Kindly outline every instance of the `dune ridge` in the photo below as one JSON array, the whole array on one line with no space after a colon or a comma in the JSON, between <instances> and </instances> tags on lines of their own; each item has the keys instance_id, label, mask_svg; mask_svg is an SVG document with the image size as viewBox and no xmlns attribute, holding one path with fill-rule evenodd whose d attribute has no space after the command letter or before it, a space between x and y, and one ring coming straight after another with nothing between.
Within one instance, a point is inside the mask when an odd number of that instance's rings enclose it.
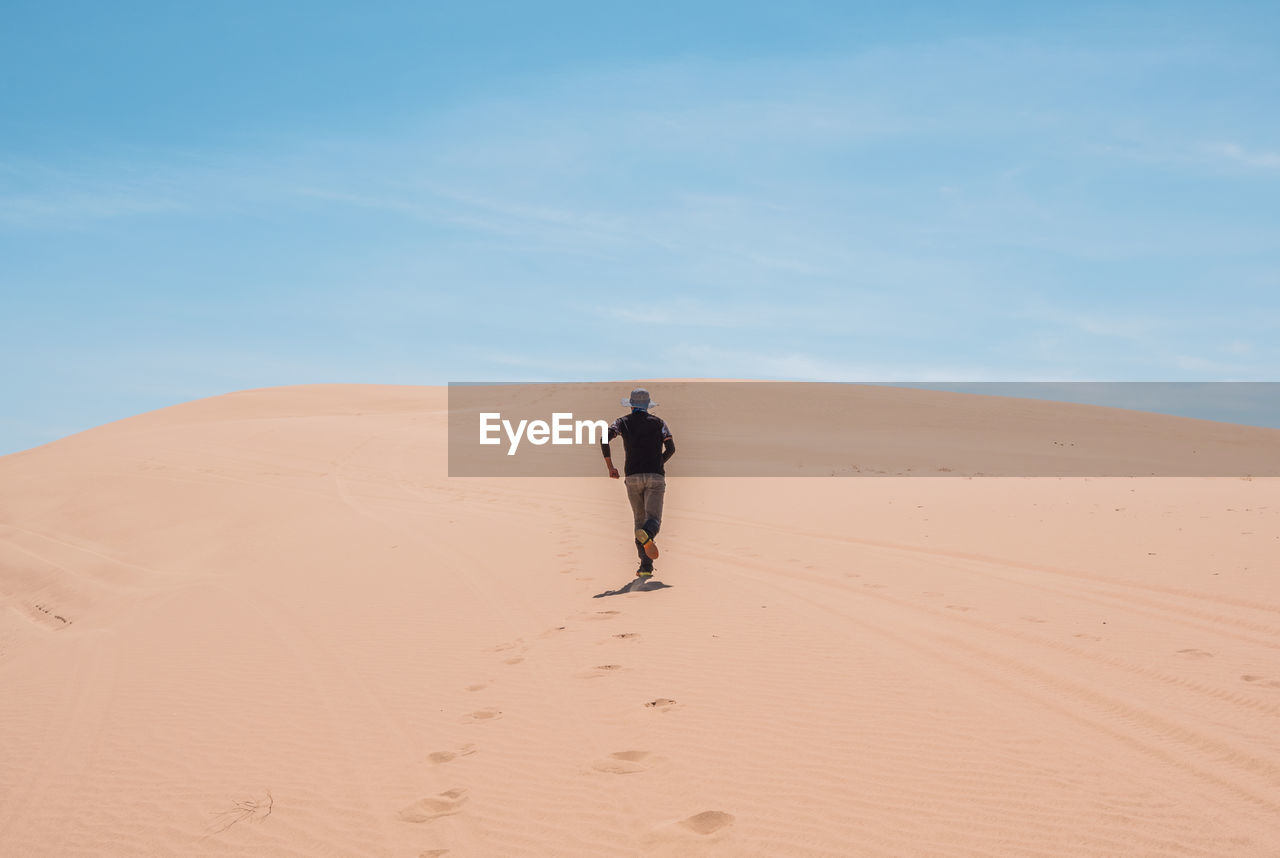
<instances>
[{"instance_id":1,"label":"dune ridge","mask_svg":"<svg viewBox=\"0 0 1280 858\"><path fill-rule=\"evenodd\" d=\"M673 463L657 578L648 588L628 587L635 562L622 487L601 478L448 479L444 389L337 385L245 391L138 416L0 460L0 855L773 856L1151 855L1268 856L1280 853L1280 583L1280 480L1269 478L681 478L683 448Z\"/></svg>"}]
</instances>

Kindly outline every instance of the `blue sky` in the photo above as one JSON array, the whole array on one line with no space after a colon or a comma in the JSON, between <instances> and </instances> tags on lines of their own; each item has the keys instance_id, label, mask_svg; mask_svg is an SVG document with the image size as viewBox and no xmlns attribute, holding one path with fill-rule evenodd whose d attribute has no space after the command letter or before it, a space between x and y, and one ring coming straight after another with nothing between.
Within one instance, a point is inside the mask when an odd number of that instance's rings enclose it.
<instances>
[{"instance_id":1,"label":"blue sky","mask_svg":"<svg viewBox=\"0 0 1280 858\"><path fill-rule=\"evenodd\" d=\"M440 384L448 381L714 377L873 381L1277 381L1280 352L1280 12L1275 4L735 3L8 3L0 50L0 454L171 403L251 387L322 382Z\"/></svg>"}]
</instances>

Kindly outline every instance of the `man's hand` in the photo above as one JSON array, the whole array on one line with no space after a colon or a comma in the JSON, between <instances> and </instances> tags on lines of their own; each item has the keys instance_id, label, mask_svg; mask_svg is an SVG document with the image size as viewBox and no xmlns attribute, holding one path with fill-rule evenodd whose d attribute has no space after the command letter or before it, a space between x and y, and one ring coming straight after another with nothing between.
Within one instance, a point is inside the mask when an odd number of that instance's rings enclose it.
<instances>
[{"instance_id":1,"label":"man's hand","mask_svg":"<svg viewBox=\"0 0 1280 858\"><path fill-rule=\"evenodd\" d=\"M619 470L615 467L609 466L608 471L610 478L617 479L620 477Z\"/></svg>"}]
</instances>

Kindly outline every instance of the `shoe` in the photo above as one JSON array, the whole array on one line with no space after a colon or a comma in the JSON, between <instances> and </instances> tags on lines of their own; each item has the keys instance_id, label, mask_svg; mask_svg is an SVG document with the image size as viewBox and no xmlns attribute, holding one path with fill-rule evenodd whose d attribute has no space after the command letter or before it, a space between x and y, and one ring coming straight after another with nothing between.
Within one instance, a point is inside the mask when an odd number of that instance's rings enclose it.
<instances>
[{"instance_id":1,"label":"shoe","mask_svg":"<svg viewBox=\"0 0 1280 858\"><path fill-rule=\"evenodd\" d=\"M651 578L654 572L653 568L650 566L641 565L636 573L637 577L642 578Z\"/></svg>"},{"instance_id":2,"label":"shoe","mask_svg":"<svg viewBox=\"0 0 1280 858\"><path fill-rule=\"evenodd\" d=\"M635 538L643 546L646 556L652 560L659 558L659 553L658 548L652 538L646 530L642 528L638 528L635 532Z\"/></svg>"}]
</instances>

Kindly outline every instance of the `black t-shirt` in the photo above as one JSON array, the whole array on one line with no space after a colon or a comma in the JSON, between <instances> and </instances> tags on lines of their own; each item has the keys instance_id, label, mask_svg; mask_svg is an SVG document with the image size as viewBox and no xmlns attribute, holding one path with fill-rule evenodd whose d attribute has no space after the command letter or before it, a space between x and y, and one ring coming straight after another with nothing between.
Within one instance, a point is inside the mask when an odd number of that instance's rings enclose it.
<instances>
[{"instance_id":1,"label":"black t-shirt","mask_svg":"<svg viewBox=\"0 0 1280 858\"><path fill-rule=\"evenodd\" d=\"M623 440L626 457L624 474L628 475L649 473L664 475L664 442L672 437L665 421L646 411L633 410L630 414L620 417L610 425L605 445L606 456L608 441L620 436Z\"/></svg>"}]
</instances>

